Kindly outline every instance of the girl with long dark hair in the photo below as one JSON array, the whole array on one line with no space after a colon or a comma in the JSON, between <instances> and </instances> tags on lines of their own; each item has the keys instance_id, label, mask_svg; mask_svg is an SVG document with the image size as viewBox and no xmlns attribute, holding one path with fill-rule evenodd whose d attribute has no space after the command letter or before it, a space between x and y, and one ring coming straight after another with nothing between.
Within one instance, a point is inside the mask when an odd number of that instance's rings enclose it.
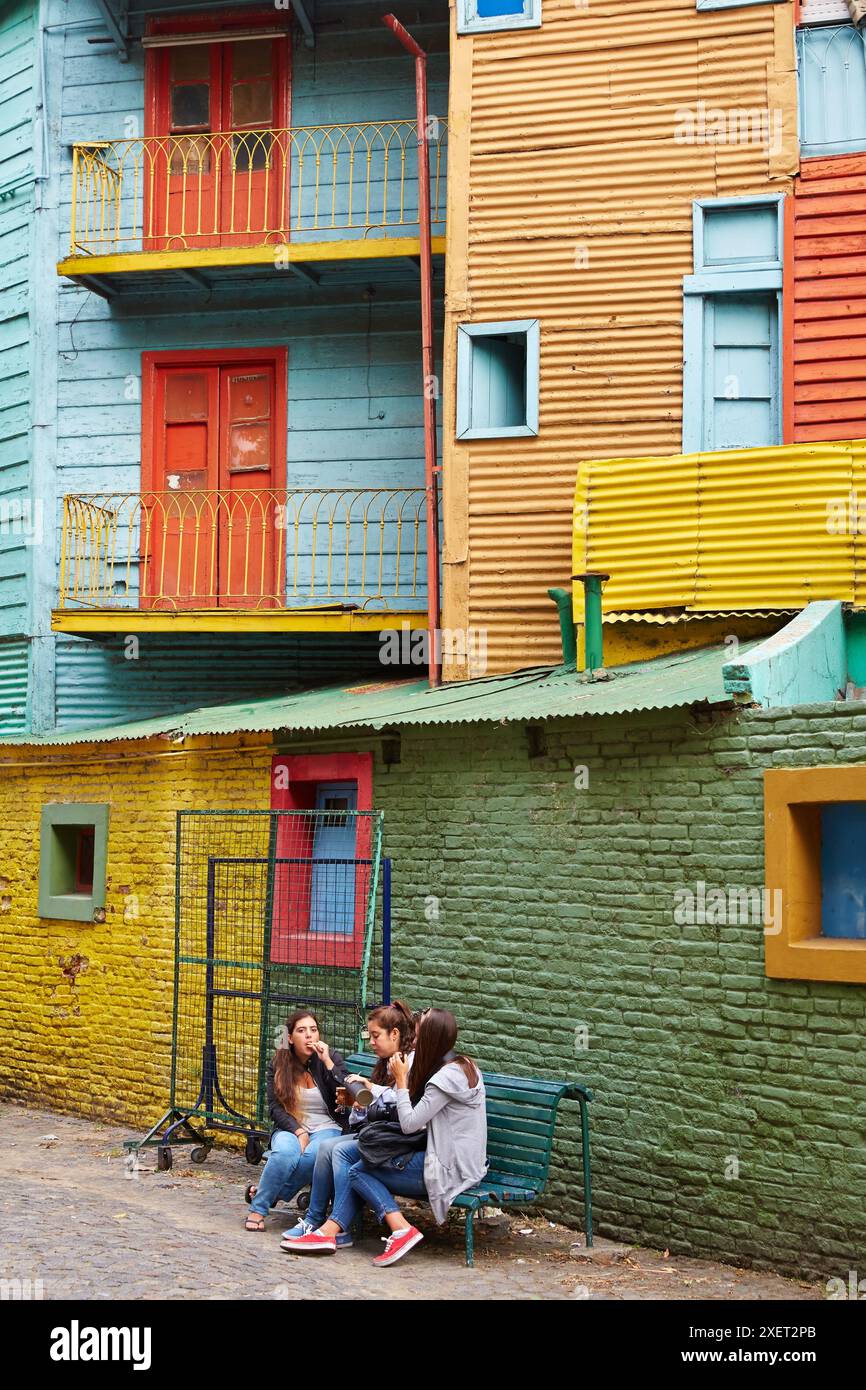
<instances>
[{"instance_id":1,"label":"girl with long dark hair","mask_svg":"<svg viewBox=\"0 0 866 1390\"><path fill-rule=\"evenodd\" d=\"M351 1122L348 1135L325 1140L317 1148L308 1210L295 1227L285 1232L281 1249L295 1251L299 1240L318 1230L333 1238L336 1250L352 1246L351 1223L361 1204L347 1200L349 1168L359 1159L358 1130L352 1133ZM410 1055L414 1046L416 1018L401 999L372 1009L367 1016L367 1030L370 1046L377 1058L369 1084L377 1102L395 1101L390 1063L396 1053ZM338 1201L347 1224L343 1226L332 1220L325 1219L329 1202L333 1199L336 1208ZM349 1076L348 1080L363 1080Z\"/></svg>"},{"instance_id":2,"label":"girl with long dark hair","mask_svg":"<svg viewBox=\"0 0 866 1390\"><path fill-rule=\"evenodd\" d=\"M347 1068L341 1054L331 1051L320 1035L317 1019L309 1010L298 1009L287 1021L278 1047L267 1071L267 1098L270 1117L274 1127L270 1138L270 1151L258 1185L246 1189L251 1208L245 1224L249 1231L263 1231L267 1212L281 1200L287 1201L310 1182L319 1145L329 1139L339 1138L344 1126L338 1115L337 1089L346 1080Z\"/></svg>"},{"instance_id":3,"label":"girl with long dark hair","mask_svg":"<svg viewBox=\"0 0 866 1390\"><path fill-rule=\"evenodd\" d=\"M371 1206L390 1231L384 1251L372 1262L380 1267L394 1264L424 1237L401 1213L394 1195L427 1197L437 1223L444 1223L452 1199L482 1179L487 1168L486 1153L487 1135L485 1093L481 1074L472 1059L453 1051L458 1032L455 1016L446 1010L427 1009L418 1023L411 1074L404 1058L395 1053L390 1062L400 1128L407 1139L427 1128L427 1143L424 1152L408 1152L374 1165L362 1158L348 1169L348 1193L344 1202L335 1202L331 1221L345 1231L350 1223L358 1198ZM319 1230L292 1244L292 1248L306 1253L334 1253L336 1239L327 1231Z\"/></svg>"}]
</instances>

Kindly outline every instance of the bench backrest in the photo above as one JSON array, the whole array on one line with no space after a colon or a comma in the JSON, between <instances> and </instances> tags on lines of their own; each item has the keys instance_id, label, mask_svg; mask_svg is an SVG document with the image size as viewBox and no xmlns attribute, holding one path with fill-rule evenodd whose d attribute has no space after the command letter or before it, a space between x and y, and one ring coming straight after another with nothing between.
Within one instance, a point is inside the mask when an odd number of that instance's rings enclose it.
<instances>
[{"instance_id":1,"label":"bench backrest","mask_svg":"<svg viewBox=\"0 0 866 1390\"><path fill-rule=\"evenodd\" d=\"M567 1083L484 1072L482 1076L485 1083L488 1137L489 1180L514 1187L526 1187L540 1193L547 1181L558 1105L561 1098L583 1089ZM350 1070L368 1076L376 1059L369 1054L356 1054L347 1059Z\"/></svg>"}]
</instances>

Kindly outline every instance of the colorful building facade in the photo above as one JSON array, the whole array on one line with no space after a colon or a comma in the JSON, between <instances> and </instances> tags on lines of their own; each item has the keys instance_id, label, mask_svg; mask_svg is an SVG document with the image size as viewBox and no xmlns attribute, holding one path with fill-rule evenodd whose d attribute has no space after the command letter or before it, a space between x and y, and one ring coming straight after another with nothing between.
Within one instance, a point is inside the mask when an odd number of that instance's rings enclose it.
<instances>
[{"instance_id":1,"label":"colorful building facade","mask_svg":"<svg viewBox=\"0 0 866 1390\"><path fill-rule=\"evenodd\" d=\"M274 6L16 2L0 27L10 153L2 171L4 523L0 543L1 798L0 935L10 961L3 1006L15 1043L0 1077L3 1094L146 1124L157 1119L172 1072L176 811L332 814L340 836L354 817L384 813L386 849L395 859L393 984L415 1000L452 1005L483 1064L535 1072L538 1036L550 1038L559 1072L593 1084L599 1222L603 1233L830 1277L854 1267L862 1238L862 1166L849 1149L863 1089L855 1063L866 969L862 699L866 676L858 490L862 486L860 162L866 155L866 74L860 30L834 4L657 3L626 27L619 11L537 0L420 0L406 19L416 47L367 0ZM465 639L445 652L442 688L421 682L409 638L437 625L440 540L443 629ZM564 1124L549 1211L578 1223L572 1124ZM342 965L363 953L352 892L338 935ZM482 634L488 673L471 667L472 633ZM299 855L312 883L315 836Z\"/></svg>"}]
</instances>

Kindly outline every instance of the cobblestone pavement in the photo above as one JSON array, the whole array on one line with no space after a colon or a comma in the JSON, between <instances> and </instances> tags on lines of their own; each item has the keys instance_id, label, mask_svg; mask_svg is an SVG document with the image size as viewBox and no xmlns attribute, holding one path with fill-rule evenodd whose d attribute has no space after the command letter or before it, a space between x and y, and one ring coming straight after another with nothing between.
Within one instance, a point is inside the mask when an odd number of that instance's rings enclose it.
<instances>
[{"instance_id":1,"label":"cobblestone pavement","mask_svg":"<svg viewBox=\"0 0 866 1390\"><path fill-rule=\"evenodd\" d=\"M243 1189L255 1172L237 1152L214 1150L204 1166L188 1164L188 1150L174 1149L175 1165L168 1173L156 1172L153 1152L145 1151L138 1176L128 1176L122 1153L123 1128L7 1104L0 1106L0 1279L41 1279L45 1299L162 1299L377 1298L566 1300L821 1299L823 1288L705 1261L644 1250L603 1249L592 1265L574 1257L575 1233L538 1218L510 1217L479 1233L475 1269L464 1267L462 1227L457 1219L444 1231L431 1227L428 1212L418 1218L428 1235L420 1247L393 1269L375 1270L369 1261L381 1248L378 1228L367 1226L362 1243L333 1257L306 1258L284 1255L279 1248L279 1233L294 1221L290 1207L271 1214L264 1235L245 1233Z\"/></svg>"}]
</instances>

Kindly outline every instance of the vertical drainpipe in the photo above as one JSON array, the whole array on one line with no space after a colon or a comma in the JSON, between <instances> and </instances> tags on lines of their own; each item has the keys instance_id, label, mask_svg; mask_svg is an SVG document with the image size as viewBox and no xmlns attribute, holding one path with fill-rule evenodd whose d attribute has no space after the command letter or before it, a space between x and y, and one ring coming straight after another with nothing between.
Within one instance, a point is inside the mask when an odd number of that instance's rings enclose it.
<instances>
[{"instance_id":1,"label":"vertical drainpipe","mask_svg":"<svg viewBox=\"0 0 866 1390\"><path fill-rule=\"evenodd\" d=\"M609 574L598 572L589 572L572 576L573 580L581 581L584 586L584 647L584 669L591 680L595 671L602 669L604 664L603 645L602 585L610 578Z\"/></svg>"},{"instance_id":2,"label":"vertical drainpipe","mask_svg":"<svg viewBox=\"0 0 866 1390\"><path fill-rule=\"evenodd\" d=\"M423 412L424 418L428 601L429 681L431 687L439 686L441 679L438 639L440 626L439 573L439 518L435 396L432 391L434 372L432 270L429 148L427 137L427 91L426 54L393 14L386 14L382 21L415 60L418 162L422 343L422 365L424 384Z\"/></svg>"}]
</instances>

